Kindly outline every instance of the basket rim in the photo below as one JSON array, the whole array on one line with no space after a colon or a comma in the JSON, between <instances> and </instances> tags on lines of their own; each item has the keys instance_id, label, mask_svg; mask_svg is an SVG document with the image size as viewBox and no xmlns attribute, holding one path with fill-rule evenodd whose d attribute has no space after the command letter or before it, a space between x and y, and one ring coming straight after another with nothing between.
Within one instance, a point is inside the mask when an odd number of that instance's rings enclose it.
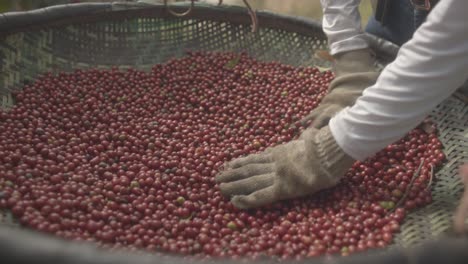
<instances>
[{"instance_id":1,"label":"basket rim","mask_svg":"<svg viewBox=\"0 0 468 264\"><path fill-rule=\"evenodd\" d=\"M153 255L120 251L114 252L97 248L90 243L80 243L56 238L42 233L0 226L0 254L2 258L2 263L8 264L12 263L36 263L39 258L44 263L83 264L126 264L130 263L137 264L184 264L188 263L199 264L211 263L216 264L229 264L246 263L242 260L222 259L201 260L193 259L187 259L179 255L170 254ZM420 260L416 263L423 263L430 259L444 259L449 255L449 263L466 263L468 240L462 237L446 237L437 241L429 241L418 247L410 249L398 248L390 249L386 251L378 250L363 252L343 258L334 258L332 263L343 264L351 264L360 263L364 264L383 263L405 263ZM330 259L323 257L317 257L295 262L294 263L303 264L307 263L311 264L330 263ZM260 264L275 263L273 259L266 258L252 261L251 263ZM430 261L430 263L439 263Z\"/></svg>"},{"instance_id":2,"label":"basket rim","mask_svg":"<svg viewBox=\"0 0 468 264\"><path fill-rule=\"evenodd\" d=\"M96 3L78 3L57 5L29 11L9 12L0 14L0 36L57 25L92 22L109 20L135 18L136 17L158 17L170 19L175 17L169 13L164 5L159 3L153 4L138 2L100 2ZM310 36L314 36L318 33L311 30L312 29L318 30L323 34L320 22L304 17L279 14L265 10L259 10L255 12L259 18L261 27L266 27L278 29L282 29ZM195 5L192 12L186 16L177 18L182 19L191 19L195 18L216 20L224 22L233 22L241 24L250 24L250 18L245 7L229 5L223 5L219 6L205 3L200 3ZM178 3L170 6L176 11L182 11L189 7L189 3ZM223 13L223 15L216 15L216 13Z\"/></svg>"},{"instance_id":3,"label":"basket rim","mask_svg":"<svg viewBox=\"0 0 468 264\"><path fill-rule=\"evenodd\" d=\"M138 2L100 2L96 3L81 3L57 5L29 11L0 13L0 40L10 35L17 33L76 24L81 24L105 21L123 20L137 18L191 19L208 20L238 24L251 25L251 19L245 7L229 5L217 5L202 3L197 3L190 14L183 17L176 17L169 13L164 4L153 4ZM267 28L287 31L305 36L319 38L327 42L327 38L322 29L321 22L305 17L280 14L265 10L256 11L260 28ZM379 59L386 64L394 60L399 49L397 45L370 34L366 33L370 46L377 52ZM188 3L177 3L170 6L174 11L181 12L185 11L191 5Z\"/></svg>"}]
</instances>

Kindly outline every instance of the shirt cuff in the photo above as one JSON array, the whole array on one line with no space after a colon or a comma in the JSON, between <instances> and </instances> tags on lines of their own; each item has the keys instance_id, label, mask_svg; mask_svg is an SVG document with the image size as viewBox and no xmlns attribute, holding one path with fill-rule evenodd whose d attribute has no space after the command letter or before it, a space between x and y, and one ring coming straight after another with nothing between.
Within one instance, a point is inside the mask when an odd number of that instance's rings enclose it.
<instances>
[{"instance_id":1,"label":"shirt cuff","mask_svg":"<svg viewBox=\"0 0 468 264\"><path fill-rule=\"evenodd\" d=\"M360 35L358 35L341 41L332 43L330 46L330 54L333 55L340 53L345 52L362 49L370 47L369 46L369 45L365 38L364 34Z\"/></svg>"},{"instance_id":2,"label":"shirt cuff","mask_svg":"<svg viewBox=\"0 0 468 264\"><path fill-rule=\"evenodd\" d=\"M329 121L329 125L330 131L336 141L338 145L346 154L350 156L356 160L363 161L368 157L368 153L366 153L366 149L361 148L352 143L353 141L345 127L341 126L339 120L337 120L337 115ZM341 111L341 114L348 109L347 107Z\"/></svg>"}]
</instances>

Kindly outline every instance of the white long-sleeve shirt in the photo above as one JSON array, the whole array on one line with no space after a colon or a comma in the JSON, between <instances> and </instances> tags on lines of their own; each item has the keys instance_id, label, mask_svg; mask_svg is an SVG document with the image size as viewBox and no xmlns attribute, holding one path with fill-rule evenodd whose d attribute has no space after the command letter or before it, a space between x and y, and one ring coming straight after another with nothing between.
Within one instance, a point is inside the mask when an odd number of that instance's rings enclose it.
<instances>
[{"instance_id":1,"label":"white long-sleeve shirt","mask_svg":"<svg viewBox=\"0 0 468 264\"><path fill-rule=\"evenodd\" d=\"M322 27L328 38L331 55L346 51L360 49L368 47L367 41L361 25L361 19L359 11L359 5L362 0L321 0L321 3L323 11L323 16Z\"/></svg>"},{"instance_id":2,"label":"white long-sleeve shirt","mask_svg":"<svg viewBox=\"0 0 468 264\"><path fill-rule=\"evenodd\" d=\"M456 0L441 0L432 11L425 22L415 33L412 39L402 46L395 61L387 66L382 72L376 84L366 89L353 107L346 108L330 120L330 129L339 146L348 154L357 160L363 160L404 136L409 131L415 127L440 103L457 90L468 77L468 26L467 21L468 1ZM358 12L358 0L322 0L324 11L324 20L323 27L329 39L332 53L356 49L363 46L362 41L362 34Z\"/></svg>"}]
</instances>

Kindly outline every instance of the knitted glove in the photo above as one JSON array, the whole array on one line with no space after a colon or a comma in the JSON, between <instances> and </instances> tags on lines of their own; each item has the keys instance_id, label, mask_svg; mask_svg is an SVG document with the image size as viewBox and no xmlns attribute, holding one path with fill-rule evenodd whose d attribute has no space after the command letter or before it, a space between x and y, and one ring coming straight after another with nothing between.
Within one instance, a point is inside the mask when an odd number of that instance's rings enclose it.
<instances>
[{"instance_id":1,"label":"knitted glove","mask_svg":"<svg viewBox=\"0 0 468 264\"><path fill-rule=\"evenodd\" d=\"M325 96L320 105L304 118L300 121L304 124L311 122L313 127L317 128L321 128L327 125L329 121L333 116L344 108L353 105L358 97L362 95L363 90L376 82L379 74L376 69L373 56L370 49L361 49L363 50L352 51L337 55L335 55L335 67L336 77L329 87L329 93Z\"/></svg>"},{"instance_id":2,"label":"knitted glove","mask_svg":"<svg viewBox=\"0 0 468 264\"><path fill-rule=\"evenodd\" d=\"M299 139L267 150L260 154L256 154L237 159L227 164L225 170L216 179L220 184L221 192L226 196L231 197L231 202L238 208L245 209L257 207L288 199L309 195L326 188L335 186L355 161L345 153L337 144L327 126L319 130L312 128L305 130Z\"/></svg>"}]
</instances>

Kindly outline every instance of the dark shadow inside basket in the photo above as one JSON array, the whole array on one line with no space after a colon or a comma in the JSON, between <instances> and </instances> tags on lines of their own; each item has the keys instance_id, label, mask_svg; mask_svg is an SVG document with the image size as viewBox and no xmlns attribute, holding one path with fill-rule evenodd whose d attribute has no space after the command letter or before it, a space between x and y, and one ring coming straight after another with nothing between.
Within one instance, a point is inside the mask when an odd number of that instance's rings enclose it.
<instances>
[{"instance_id":1,"label":"dark shadow inside basket","mask_svg":"<svg viewBox=\"0 0 468 264\"><path fill-rule=\"evenodd\" d=\"M330 66L327 62L317 59L314 55L315 51L327 49L326 37L322 31L319 23L299 18L282 16L267 12L258 12L260 27L258 33L251 33L250 17L245 9L236 7L197 5L190 15L180 18L172 17L162 5L124 4L100 3L59 6L36 11L14 14L8 14L0 16L0 93L2 97L0 107L7 108L14 104L11 93L43 73L87 68L134 67L145 70L150 69L154 64L166 62L172 58L183 56L186 50L246 52L258 60L277 61L296 66ZM445 233L451 227L451 216L462 188L457 175L457 166L467 159L468 138L466 129L468 122L468 109L467 104L455 97L451 97L433 111L432 117L440 129L440 138L444 145L449 162L437 173L437 180L433 185L434 203L409 214L402 228L402 232L394 239L397 246L410 247L435 238ZM379 53L379 59L385 64L393 59L392 55L383 50ZM8 230L0 234L0 241L15 232ZM187 5L173 7L178 11L185 10ZM22 231L17 237L27 239L27 234ZM182 260L169 259L170 263L176 263ZM13 222L4 217L0 222ZM37 246L26 243L26 248ZM12 241L11 246L20 240ZM93 263L84 261L75 263ZM139 260L134 263L146 263ZM74 256L82 251L76 251ZM165 263L162 259L157 262Z\"/></svg>"}]
</instances>

